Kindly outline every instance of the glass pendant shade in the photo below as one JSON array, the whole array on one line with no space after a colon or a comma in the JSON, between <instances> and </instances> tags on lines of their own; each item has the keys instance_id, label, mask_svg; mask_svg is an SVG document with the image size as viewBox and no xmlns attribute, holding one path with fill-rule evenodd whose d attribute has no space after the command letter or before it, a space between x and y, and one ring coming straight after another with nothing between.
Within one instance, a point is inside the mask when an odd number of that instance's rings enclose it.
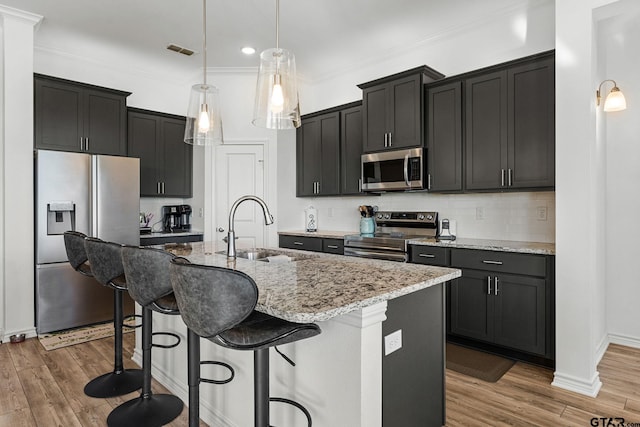
<instances>
[{"instance_id":1,"label":"glass pendant shade","mask_svg":"<svg viewBox=\"0 0 640 427\"><path fill-rule=\"evenodd\" d=\"M186 120L184 142L195 145L210 145L223 143L222 122L220 113L219 94L218 90L215 86L204 84L197 84L192 86Z\"/></svg>"},{"instance_id":2,"label":"glass pendant shade","mask_svg":"<svg viewBox=\"0 0 640 427\"><path fill-rule=\"evenodd\" d=\"M604 107L604 111L607 112L620 111L626 109L626 100L622 92L615 86L608 95L605 100Z\"/></svg>"},{"instance_id":3,"label":"glass pendant shade","mask_svg":"<svg viewBox=\"0 0 640 427\"><path fill-rule=\"evenodd\" d=\"M293 53L288 50L279 48L266 49L261 53L257 84L253 118L252 123L257 126L272 129L295 129L301 125L296 73L295 58Z\"/></svg>"}]
</instances>

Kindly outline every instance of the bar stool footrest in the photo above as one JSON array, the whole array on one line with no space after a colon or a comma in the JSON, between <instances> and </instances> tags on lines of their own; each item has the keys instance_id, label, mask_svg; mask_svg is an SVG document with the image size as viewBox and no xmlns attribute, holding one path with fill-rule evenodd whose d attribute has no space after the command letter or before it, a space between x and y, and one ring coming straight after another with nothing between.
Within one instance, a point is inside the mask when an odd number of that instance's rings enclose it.
<instances>
[{"instance_id":1,"label":"bar stool footrest","mask_svg":"<svg viewBox=\"0 0 640 427\"><path fill-rule=\"evenodd\" d=\"M285 403L293 406L297 408L306 416L308 423L308 427L312 427L312 421L311 416L309 412L304 406L297 402L290 399L284 398L274 397L270 397L269 400L271 402ZM272 427L274 426L269 426Z\"/></svg>"},{"instance_id":2,"label":"bar stool footrest","mask_svg":"<svg viewBox=\"0 0 640 427\"><path fill-rule=\"evenodd\" d=\"M125 323L122 324L123 328L132 329L137 329L141 327L142 327L142 323L133 325L129 325ZM124 317L123 322L124 322L131 319L140 319L143 317L140 315L135 314Z\"/></svg>"},{"instance_id":3,"label":"bar stool footrest","mask_svg":"<svg viewBox=\"0 0 640 427\"><path fill-rule=\"evenodd\" d=\"M232 381L235 375L235 372L232 366L226 363L218 361L201 361L199 365L214 365L221 366L225 368L230 372L230 376L226 379L222 380L217 380L202 378L199 380L202 382L214 384L226 384Z\"/></svg>"},{"instance_id":4,"label":"bar stool footrest","mask_svg":"<svg viewBox=\"0 0 640 427\"><path fill-rule=\"evenodd\" d=\"M161 348L168 349L177 347L180 344L181 340L180 336L174 333L168 332L153 332L152 335L153 336L159 335L170 336L176 339L176 342L173 344L152 344L152 347L156 347Z\"/></svg>"}]
</instances>

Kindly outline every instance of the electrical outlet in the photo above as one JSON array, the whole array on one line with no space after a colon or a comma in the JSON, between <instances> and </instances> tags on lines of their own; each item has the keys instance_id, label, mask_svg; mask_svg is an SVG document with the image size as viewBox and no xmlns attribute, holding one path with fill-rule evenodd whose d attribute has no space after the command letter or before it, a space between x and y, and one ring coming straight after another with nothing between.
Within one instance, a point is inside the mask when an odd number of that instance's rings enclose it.
<instances>
[{"instance_id":1,"label":"electrical outlet","mask_svg":"<svg viewBox=\"0 0 640 427\"><path fill-rule=\"evenodd\" d=\"M483 220L484 218L484 211L483 207L476 207L476 220Z\"/></svg>"},{"instance_id":2,"label":"electrical outlet","mask_svg":"<svg viewBox=\"0 0 640 427\"><path fill-rule=\"evenodd\" d=\"M203 216L203 208L199 208L199 217L202 218Z\"/></svg>"},{"instance_id":3,"label":"electrical outlet","mask_svg":"<svg viewBox=\"0 0 640 427\"><path fill-rule=\"evenodd\" d=\"M385 356L386 356L398 350L402 347L402 330L398 330L384 337Z\"/></svg>"},{"instance_id":4,"label":"electrical outlet","mask_svg":"<svg viewBox=\"0 0 640 427\"><path fill-rule=\"evenodd\" d=\"M542 221L546 221L547 219L547 207L545 206L538 206L536 212L537 220Z\"/></svg>"},{"instance_id":5,"label":"electrical outlet","mask_svg":"<svg viewBox=\"0 0 640 427\"><path fill-rule=\"evenodd\" d=\"M328 207L328 215L326 215L330 218L332 218L334 215L334 210L331 206L329 209Z\"/></svg>"}]
</instances>

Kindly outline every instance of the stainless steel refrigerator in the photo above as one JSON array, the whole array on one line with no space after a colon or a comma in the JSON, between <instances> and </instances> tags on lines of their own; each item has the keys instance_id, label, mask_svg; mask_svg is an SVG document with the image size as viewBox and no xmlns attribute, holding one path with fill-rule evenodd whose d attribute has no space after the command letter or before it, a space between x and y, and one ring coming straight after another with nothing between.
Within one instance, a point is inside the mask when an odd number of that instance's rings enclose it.
<instances>
[{"instance_id":1,"label":"stainless steel refrigerator","mask_svg":"<svg viewBox=\"0 0 640 427\"><path fill-rule=\"evenodd\" d=\"M39 334L113 320L113 291L101 285L94 279L78 273L69 265L64 244L63 233L68 230L74 230L108 241L135 245L139 245L139 159L132 158L37 150L35 154L35 186L36 254L35 261L36 329ZM125 294L125 314L133 314L133 301Z\"/></svg>"}]
</instances>

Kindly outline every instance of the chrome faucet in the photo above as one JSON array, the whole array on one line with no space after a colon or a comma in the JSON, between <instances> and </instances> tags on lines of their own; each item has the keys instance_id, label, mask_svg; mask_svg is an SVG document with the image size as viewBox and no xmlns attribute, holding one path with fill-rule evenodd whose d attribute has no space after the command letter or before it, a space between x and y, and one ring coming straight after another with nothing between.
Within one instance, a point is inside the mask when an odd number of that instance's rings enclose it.
<instances>
[{"instance_id":1,"label":"chrome faucet","mask_svg":"<svg viewBox=\"0 0 640 427\"><path fill-rule=\"evenodd\" d=\"M273 224L273 217L270 213L268 208L265 202L257 196L248 195L240 198L234 202L230 210L227 240L227 258L236 258L235 235L234 225L236 208L243 202L247 200L253 200L261 206L263 211L265 221L265 225L269 225Z\"/></svg>"}]
</instances>

